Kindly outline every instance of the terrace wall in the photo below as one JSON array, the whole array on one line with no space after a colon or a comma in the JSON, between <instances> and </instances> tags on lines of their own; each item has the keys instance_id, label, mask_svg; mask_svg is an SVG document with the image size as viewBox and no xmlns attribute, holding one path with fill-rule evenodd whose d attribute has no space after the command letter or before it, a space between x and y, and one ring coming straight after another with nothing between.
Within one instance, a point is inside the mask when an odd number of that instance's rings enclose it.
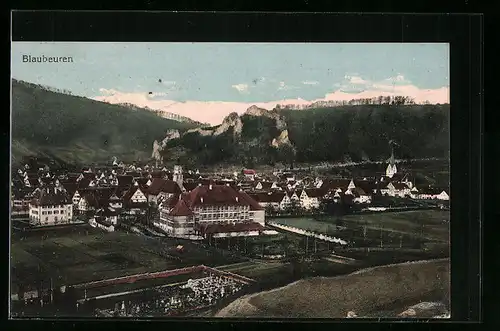
<instances>
[{"instance_id":1,"label":"terrace wall","mask_svg":"<svg viewBox=\"0 0 500 331\"><path fill-rule=\"evenodd\" d=\"M268 222L268 225L287 231L307 236L316 238L322 240L337 243L343 245L347 245L347 242L339 238L329 236L324 234L320 234L309 231L302 229L290 226L283 225L275 222Z\"/></svg>"}]
</instances>

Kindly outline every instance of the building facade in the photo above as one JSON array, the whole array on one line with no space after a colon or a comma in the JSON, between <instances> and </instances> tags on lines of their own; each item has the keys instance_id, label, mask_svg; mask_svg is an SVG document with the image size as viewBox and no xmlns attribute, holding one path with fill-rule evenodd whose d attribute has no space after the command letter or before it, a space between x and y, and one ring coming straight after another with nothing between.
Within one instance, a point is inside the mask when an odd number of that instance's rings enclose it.
<instances>
[{"instance_id":1,"label":"building facade","mask_svg":"<svg viewBox=\"0 0 500 331\"><path fill-rule=\"evenodd\" d=\"M73 217L73 205L71 200L64 189L53 186L51 187L42 187L34 193L34 197L29 204L29 214L30 224L34 226L44 226L64 224L70 223Z\"/></svg>"},{"instance_id":2,"label":"building facade","mask_svg":"<svg viewBox=\"0 0 500 331\"><path fill-rule=\"evenodd\" d=\"M218 230L233 232L241 224L246 224L248 228L247 231L254 230L251 225L255 225L254 228L259 229L263 227L265 222L265 216L264 209L252 198L242 191L238 191L228 185L200 185L190 192L182 194L172 199L160 212L160 220L157 226L169 234L180 237L185 236L202 236L207 234L217 226L224 225L223 230L220 226Z\"/></svg>"}]
</instances>

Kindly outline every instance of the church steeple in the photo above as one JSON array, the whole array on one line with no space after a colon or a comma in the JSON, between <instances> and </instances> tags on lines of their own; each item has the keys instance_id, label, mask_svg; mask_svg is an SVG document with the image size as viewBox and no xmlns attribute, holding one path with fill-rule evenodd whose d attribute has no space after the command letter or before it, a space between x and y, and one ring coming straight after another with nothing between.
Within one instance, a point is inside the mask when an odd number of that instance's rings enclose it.
<instances>
[{"instance_id":1,"label":"church steeple","mask_svg":"<svg viewBox=\"0 0 500 331\"><path fill-rule=\"evenodd\" d=\"M394 150L394 145L393 141L391 141L389 142L391 149L391 155L389 159L389 163L386 170L386 176L390 178L392 178L397 172L397 168L395 163Z\"/></svg>"},{"instance_id":2,"label":"church steeple","mask_svg":"<svg viewBox=\"0 0 500 331\"><path fill-rule=\"evenodd\" d=\"M391 155L389 160L389 164L392 166L396 165L395 164L394 149L394 145L391 141L390 145L391 147Z\"/></svg>"}]
</instances>

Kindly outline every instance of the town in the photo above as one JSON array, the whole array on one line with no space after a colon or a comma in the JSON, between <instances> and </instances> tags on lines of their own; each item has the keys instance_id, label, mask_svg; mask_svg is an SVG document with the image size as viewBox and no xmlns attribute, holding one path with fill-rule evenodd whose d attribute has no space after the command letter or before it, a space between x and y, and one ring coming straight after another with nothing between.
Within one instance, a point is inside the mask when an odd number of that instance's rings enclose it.
<instances>
[{"instance_id":1,"label":"town","mask_svg":"<svg viewBox=\"0 0 500 331\"><path fill-rule=\"evenodd\" d=\"M393 153L387 163L370 177L311 176L309 172L286 169L263 172L245 168L232 173L210 173L175 165L171 169L157 164L133 165L114 160L106 165L85 167L77 173L26 164L13 172L12 185L11 218L14 256L19 255L21 262L14 258L11 298L23 313L30 306L53 306L55 281L62 288L85 289L72 297L71 306L83 314L133 316L149 311L151 316L161 313L184 314L220 304L225 297L234 298L242 294L242 288L259 288L260 280L278 272L286 265L295 265L293 261L317 259L334 265L333 269L353 270L362 266L368 252L376 260L368 263L381 264L394 258L395 251L403 260L416 253L446 255L448 248L449 191L446 187L420 186L412 181L412 171L398 169ZM45 275L43 270L65 270L64 249L79 243L78 256L94 251L93 240L100 241L111 255L117 255L126 240L130 250L144 250L178 268L168 271L162 270L163 262L158 265L159 270L134 268L145 272L135 275L127 268L96 277L82 269L78 277L69 276L64 280ZM139 303L124 305L133 293L150 293L154 285L163 288L174 280L185 284L174 295L159 291L149 299L135 299L129 302L153 302L145 306ZM206 283L223 284L208 291L182 296L188 280L193 283L193 273ZM408 226L396 221L392 230L390 218L399 218L426 218ZM135 284L134 291L111 289L131 279ZM40 254L41 247L29 252L29 241L34 245L48 246L49 252ZM155 239L160 245L145 244L129 237ZM30 270L22 255L36 255L39 251ZM39 276L35 282L25 275L34 268ZM106 286L94 284L105 275L110 275ZM158 278L150 276L152 271L161 273ZM97 301L102 309L87 303ZM294 277L302 277L294 266ZM17 245L24 253L15 252ZM384 258L383 252L392 252ZM43 257L48 254L50 262Z\"/></svg>"}]
</instances>

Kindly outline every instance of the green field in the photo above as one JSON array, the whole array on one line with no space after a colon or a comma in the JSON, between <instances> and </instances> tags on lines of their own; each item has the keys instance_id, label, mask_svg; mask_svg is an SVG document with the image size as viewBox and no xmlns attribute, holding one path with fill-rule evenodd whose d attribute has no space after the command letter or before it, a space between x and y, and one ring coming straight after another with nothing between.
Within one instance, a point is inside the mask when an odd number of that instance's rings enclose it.
<instances>
[{"instance_id":1,"label":"green field","mask_svg":"<svg viewBox=\"0 0 500 331\"><path fill-rule=\"evenodd\" d=\"M348 225L365 225L370 228L379 229L381 228L388 231L397 232L419 236L422 232L423 237L427 239L445 242L449 242L449 229L450 213L446 211L436 210L418 210L416 211L395 212L381 213L375 213L360 215L353 215L345 216L341 219Z\"/></svg>"},{"instance_id":2,"label":"green field","mask_svg":"<svg viewBox=\"0 0 500 331\"><path fill-rule=\"evenodd\" d=\"M76 233L53 235L43 240L41 236L31 236L21 240L13 241L11 248L11 275L13 283L24 282L42 281L47 284L51 277L55 285L74 284L140 273L161 271L202 264L210 266L217 266L236 262L234 256L230 258L211 250L206 250L194 243L167 238L157 239L120 232L90 234ZM175 256L175 247L179 244L184 245L185 250L182 254Z\"/></svg>"},{"instance_id":3,"label":"green field","mask_svg":"<svg viewBox=\"0 0 500 331\"><path fill-rule=\"evenodd\" d=\"M290 226L318 233L333 235L338 234L335 223L336 218L331 217L329 218L324 218L325 221L316 220L313 218L305 217L303 218L285 218L273 219L272 221L279 224Z\"/></svg>"},{"instance_id":4,"label":"green field","mask_svg":"<svg viewBox=\"0 0 500 331\"><path fill-rule=\"evenodd\" d=\"M427 240L445 242L449 242L449 227L450 213L446 211L436 210L419 210L417 211L389 212L352 215L343 216L340 219L345 227L349 230L358 230L365 226L369 232L374 232L373 230L388 232L393 236L397 237L401 235L416 237L421 237ZM291 226L315 232L336 236L349 241L349 238L354 235L358 236L360 233L352 233L352 231L342 231L336 229L336 223L339 218L335 217L322 217L321 219L307 218L284 218L274 219L273 221L280 224Z\"/></svg>"}]
</instances>

